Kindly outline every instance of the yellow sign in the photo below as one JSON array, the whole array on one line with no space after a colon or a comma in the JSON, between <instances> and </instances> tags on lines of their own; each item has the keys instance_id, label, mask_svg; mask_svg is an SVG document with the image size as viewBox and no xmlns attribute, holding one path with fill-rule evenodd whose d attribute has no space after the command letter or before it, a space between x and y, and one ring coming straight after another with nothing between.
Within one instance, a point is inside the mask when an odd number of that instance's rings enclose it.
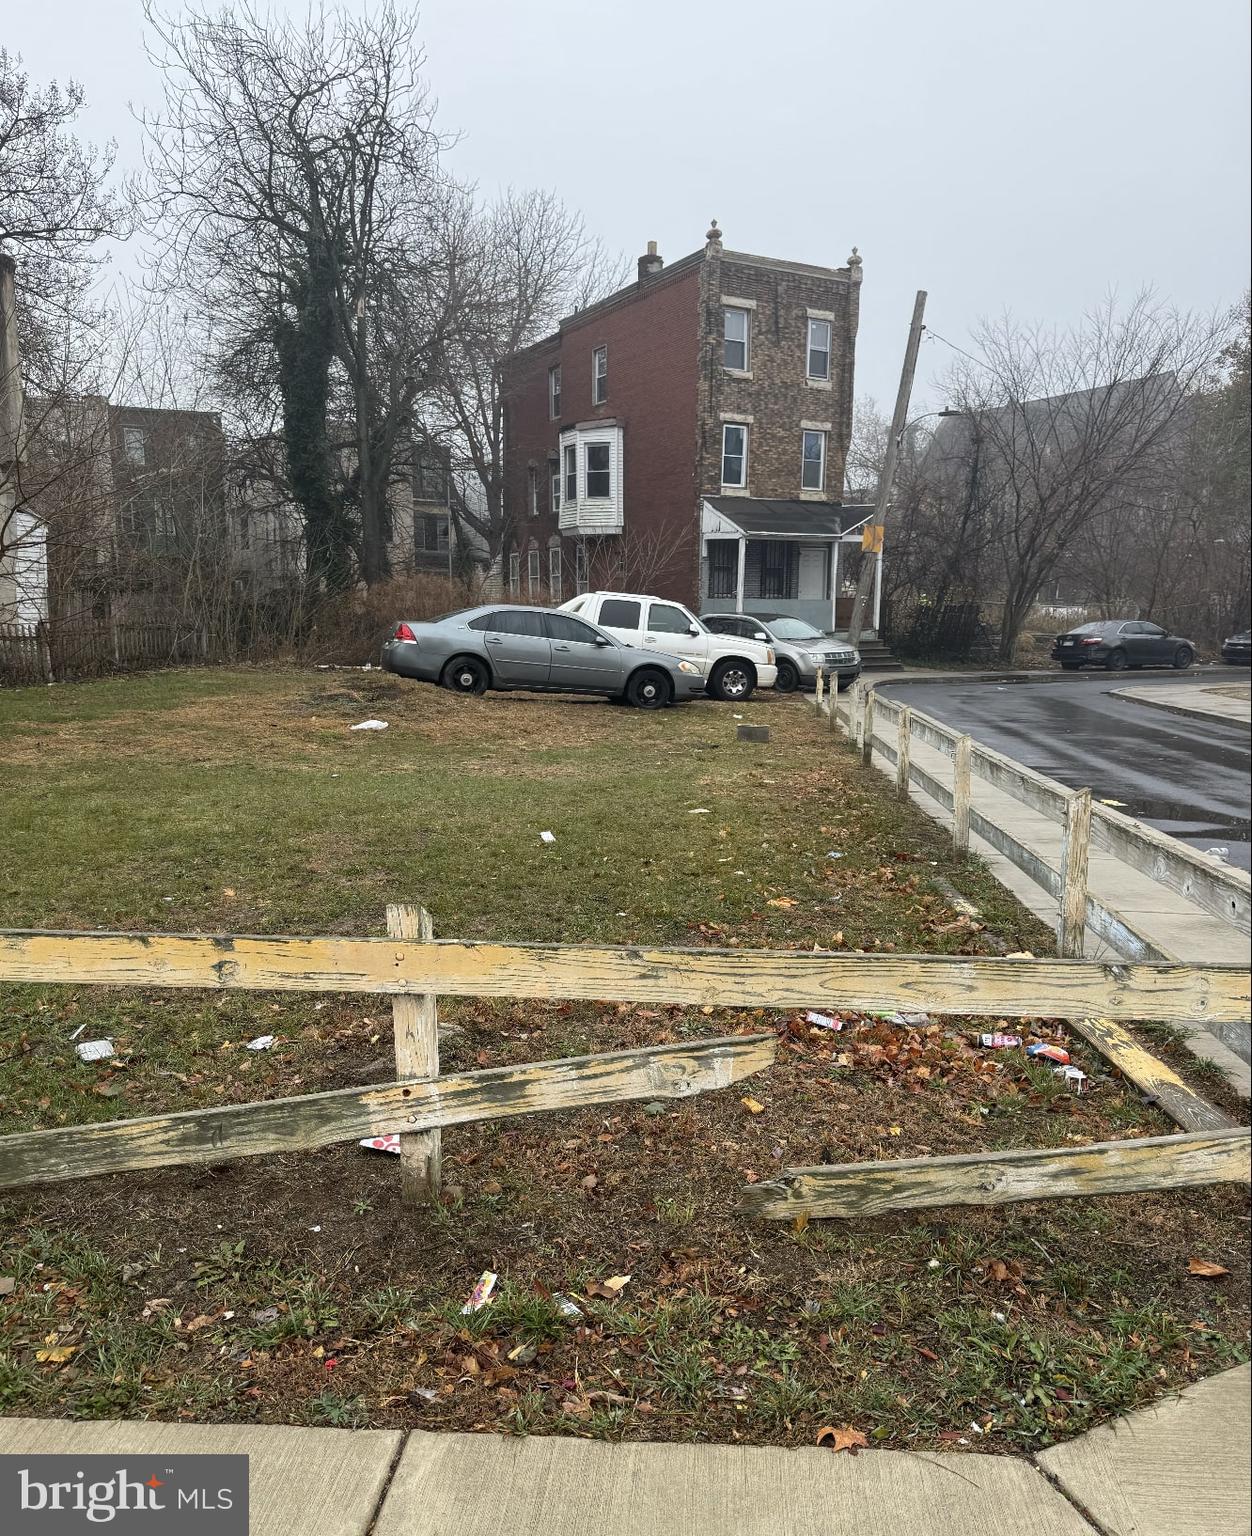
<instances>
[{"instance_id":1,"label":"yellow sign","mask_svg":"<svg viewBox=\"0 0 1252 1536\"><path fill-rule=\"evenodd\" d=\"M882 525L867 524L862 531L862 550L877 553L883 550L883 535L884 531Z\"/></svg>"}]
</instances>

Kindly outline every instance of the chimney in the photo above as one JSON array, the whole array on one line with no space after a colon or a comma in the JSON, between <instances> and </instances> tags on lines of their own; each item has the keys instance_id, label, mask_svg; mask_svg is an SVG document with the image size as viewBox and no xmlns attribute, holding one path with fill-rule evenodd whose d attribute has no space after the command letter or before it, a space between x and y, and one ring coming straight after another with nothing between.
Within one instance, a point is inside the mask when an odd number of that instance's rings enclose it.
<instances>
[{"instance_id":1,"label":"chimney","mask_svg":"<svg viewBox=\"0 0 1252 1536\"><path fill-rule=\"evenodd\" d=\"M638 259L638 277L640 282L660 272L664 264L663 260L658 254L656 241L648 241L646 253Z\"/></svg>"}]
</instances>

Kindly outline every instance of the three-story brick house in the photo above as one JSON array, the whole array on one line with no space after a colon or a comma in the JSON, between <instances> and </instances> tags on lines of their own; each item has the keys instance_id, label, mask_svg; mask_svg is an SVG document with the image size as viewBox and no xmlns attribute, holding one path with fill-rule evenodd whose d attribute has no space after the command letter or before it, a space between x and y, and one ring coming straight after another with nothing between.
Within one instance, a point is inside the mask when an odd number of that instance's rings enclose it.
<instances>
[{"instance_id":1,"label":"three-story brick house","mask_svg":"<svg viewBox=\"0 0 1252 1536\"><path fill-rule=\"evenodd\" d=\"M555 601L589 587L641 587L706 610L795 614L831 631L845 618L839 545L870 509L844 507L841 499L852 420L854 358L862 267L855 249L846 267L828 268L724 250L715 220L702 249L666 266L651 243L633 284L562 321L557 332L509 358L504 367L506 566L508 591L522 600Z\"/></svg>"}]
</instances>

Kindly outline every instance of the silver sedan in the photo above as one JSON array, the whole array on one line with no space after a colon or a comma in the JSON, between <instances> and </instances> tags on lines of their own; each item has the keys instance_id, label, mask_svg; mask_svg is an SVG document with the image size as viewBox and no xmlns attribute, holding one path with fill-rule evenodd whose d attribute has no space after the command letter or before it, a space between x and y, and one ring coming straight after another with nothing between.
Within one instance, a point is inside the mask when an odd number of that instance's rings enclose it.
<instances>
[{"instance_id":1,"label":"silver sedan","mask_svg":"<svg viewBox=\"0 0 1252 1536\"><path fill-rule=\"evenodd\" d=\"M382 648L382 666L387 671L470 694L480 694L488 689L554 691L599 694L650 710L702 695L705 679L696 665L674 656L629 647L594 624L566 613L519 605L496 604L467 609L429 621L401 620Z\"/></svg>"},{"instance_id":2,"label":"silver sedan","mask_svg":"<svg viewBox=\"0 0 1252 1536\"><path fill-rule=\"evenodd\" d=\"M850 686L860 675L862 664L859 651L808 623L792 616L710 613L701 616L701 622L716 633L740 635L766 641L773 646L777 657L777 675L775 690L789 693L799 688L815 689L818 668L828 675L837 673L840 688Z\"/></svg>"}]
</instances>

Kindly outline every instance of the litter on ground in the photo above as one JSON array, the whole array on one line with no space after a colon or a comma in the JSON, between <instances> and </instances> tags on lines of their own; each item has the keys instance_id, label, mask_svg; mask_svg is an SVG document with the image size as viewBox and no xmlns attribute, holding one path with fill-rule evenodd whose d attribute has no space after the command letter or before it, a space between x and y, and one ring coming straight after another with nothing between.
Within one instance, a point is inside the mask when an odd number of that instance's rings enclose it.
<instances>
[{"instance_id":1,"label":"litter on ground","mask_svg":"<svg viewBox=\"0 0 1252 1536\"><path fill-rule=\"evenodd\" d=\"M489 1301L498 1280L497 1274L485 1270L480 1277L465 1305L461 1309L462 1314L470 1314L482 1308Z\"/></svg>"},{"instance_id":2,"label":"litter on ground","mask_svg":"<svg viewBox=\"0 0 1252 1536\"><path fill-rule=\"evenodd\" d=\"M392 1154L399 1155L400 1149L400 1139L398 1133L361 1139L358 1143L362 1148Z\"/></svg>"},{"instance_id":3,"label":"litter on ground","mask_svg":"<svg viewBox=\"0 0 1252 1536\"><path fill-rule=\"evenodd\" d=\"M249 1051L258 1052L268 1050L275 1044L275 1036L269 1034L259 1036L247 1043L246 1047Z\"/></svg>"},{"instance_id":4,"label":"litter on ground","mask_svg":"<svg viewBox=\"0 0 1252 1536\"><path fill-rule=\"evenodd\" d=\"M540 838L543 843L548 844L553 844L556 840L554 833L549 830L540 831Z\"/></svg>"},{"instance_id":5,"label":"litter on ground","mask_svg":"<svg viewBox=\"0 0 1252 1536\"><path fill-rule=\"evenodd\" d=\"M75 1047L76 1054L83 1062L90 1062L111 1059L115 1054L113 1042L107 1039L99 1039L80 1042Z\"/></svg>"},{"instance_id":6,"label":"litter on ground","mask_svg":"<svg viewBox=\"0 0 1252 1536\"><path fill-rule=\"evenodd\" d=\"M380 731L385 730L389 727L387 722L375 719L368 719L349 727L353 731Z\"/></svg>"}]
</instances>

